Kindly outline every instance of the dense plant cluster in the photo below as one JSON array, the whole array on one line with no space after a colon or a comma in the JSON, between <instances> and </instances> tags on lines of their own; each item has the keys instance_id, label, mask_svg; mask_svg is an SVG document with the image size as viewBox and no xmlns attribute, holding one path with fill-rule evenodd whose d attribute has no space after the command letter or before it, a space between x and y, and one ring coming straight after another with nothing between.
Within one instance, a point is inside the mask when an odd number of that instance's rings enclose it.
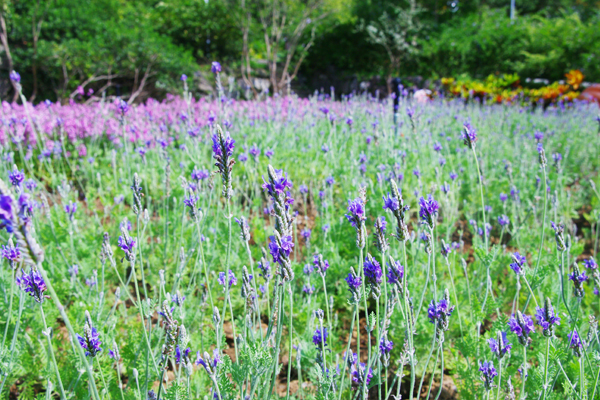
<instances>
[{"instance_id":1,"label":"dense plant cluster","mask_svg":"<svg viewBox=\"0 0 600 400\"><path fill-rule=\"evenodd\" d=\"M578 105L568 110L474 105L459 99L439 99L422 105L409 97L381 100L365 96L348 96L341 99L277 97L255 102L236 101L221 95L218 101L195 100L186 90L184 96L132 106L122 101L84 105L39 104L1 105L0 206L2 249L0 320L2 331L0 396L4 398L119 399L338 399L440 398L443 387L463 399L497 398L592 399L600 392L600 343L597 323L600 281L597 262L600 195L597 191L600 123L595 106ZM220 64L212 65L218 81ZM11 74L18 88L20 76Z\"/></svg>"},{"instance_id":2,"label":"dense plant cluster","mask_svg":"<svg viewBox=\"0 0 600 400\"><path fill-rule=\"evenodd\" d=\"M546 106L553 103L563 106L574 101L580 94L580 86L585 76L578 70L573 70L565 74L566 82L562 83L557 82L537 88L523 88L519 76L515 74L498 76L490 75L483 81L461 78L442 78L441 82L446 92L452 96L467 98L474 98L479 100L501 104L506 103L525 103L540 104Z\"/></svg>"}]
</instances>

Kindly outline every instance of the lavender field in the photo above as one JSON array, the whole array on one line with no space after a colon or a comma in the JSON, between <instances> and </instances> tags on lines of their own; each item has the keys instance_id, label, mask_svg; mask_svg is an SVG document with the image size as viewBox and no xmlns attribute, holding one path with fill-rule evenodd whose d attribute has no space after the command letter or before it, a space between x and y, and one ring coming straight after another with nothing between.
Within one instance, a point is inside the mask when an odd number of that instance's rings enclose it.
<instances>
[{"instance_id":1,"label":"lavender field","mask_svg":"<svg viewBox=\"0 0 600 400\"><path fill-rule=\"evenodd\" d=\"M600 276L597 261L600 215L600 119L597 106L579 103L537 108L516 104L491 106L456 99L419 101L405 91L394 113L393 98L377 99L367 94L336 97L333 93L307 98L277 96L254 101L233 100L220 88L217 100L193 99L183 81L183 94L138 105L107 99L90 104L1 104L0 223L2 227L0 389L1 399L220 399L600 399L600 344L598 329Z\"/></svg>"}]
</instances>

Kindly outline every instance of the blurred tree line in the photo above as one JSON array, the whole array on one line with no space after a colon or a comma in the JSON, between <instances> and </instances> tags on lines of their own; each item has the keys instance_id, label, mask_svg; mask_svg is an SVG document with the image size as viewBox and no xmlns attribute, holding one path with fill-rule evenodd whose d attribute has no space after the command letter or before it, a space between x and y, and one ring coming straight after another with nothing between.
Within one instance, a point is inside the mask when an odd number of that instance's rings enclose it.
<instances>
[{"instance_id":1,"label":"blurred tree line","mask_svg":"<svg viewBox=\"0 0 600 400\"><path fill-rule=\"evenodd\" d=\"M285 92L294 89L306 92L334 83L346 91L353 87L341 83L378 77L389 83L392 76L419 76L427 79L464 74L477 78L498 73L518 73L521 77L561 79L569 69L581 69L588 80L600 81L600 2L596 0L516 0L516 18L510 19L510 0L125 0L2 0L0 4L0 60L1 64L0 97L9 101L16 97L7 76L11 68L21 72L25 95L32 101L59 100L95 101L102 96L122 96L130 102L181 90L179 78L183 72L190 77L190 86L198 95L211 91L210 61L218 60L223 64L227 87L237 87L250 98L268 92Z\"/></svg>"}]
</instances>

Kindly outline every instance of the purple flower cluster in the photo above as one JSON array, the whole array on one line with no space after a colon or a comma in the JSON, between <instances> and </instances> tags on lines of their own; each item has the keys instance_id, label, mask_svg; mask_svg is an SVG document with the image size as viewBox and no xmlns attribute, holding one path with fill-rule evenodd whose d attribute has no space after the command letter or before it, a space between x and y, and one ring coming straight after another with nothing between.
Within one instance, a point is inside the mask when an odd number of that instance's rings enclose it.
<instances>
[{"instance_id":1,"label":"purple flower cluster","mask_svg":"<svg viewBox=\"0 0 600 400\"><path fill-rule=\"evenodd\" d=\"M546 298L543 308L537 307L535 316L537 325L539 325L543 330L544 336L551 337L553 333L553 329L554 325L560 325L561 318L557 316L551 303L549 298Z\"/></svg>"},{"instance_id":2,"label":"purple flower cluster","mask_svg":"<svg viewBox=\"0 0 600 400\"><path fill-rule=\"evenodd\" d=\"M526 262L526 257L519 254L521 253L517 252L516 252L512 254L513 263L510 264L511 269L518 275L522 275L523 273L523 267Z\"/></svg>"},{"instance_id":3,"label":"purple flower cluster","mask_svg":"<svg viewBox=\"0 0 600 400\"><path fill-rule=\"evenodd\" d=\"M423 223L425 223L430 229L434 228L437 215L439 209L439 205L437 201L433 197L430 193L425 200L424 196L419 199L419 207L420 205L419 215Z\"/></svg>"},{"instance_id":4,"label":"purple flower cluster","mask_svg":"<svg viewBox=\"0 0 600 400\"><path fill-rule=\"evenodd\" d=\"M478 139L476 130L472 126L469 122L465 122L463 126L463 130L462 137L464 144L470 148L473 149L475 148L475 145Z\"/></svg>"},{"instance_id":5,"label":"purple flower cluster","mask_svg":"<svg viewBox=\"0 0 600 400\"><path fill-rule=\"evenodd\" d=\"M363 268L364 272L365 282L370 286L371 292L374 298L378 298L380 291L380 286L382 282L382 277L383 273L380 264L368 253L364 262L364 266Z\"/></svg>"},{"instance_id":6,"label":"purple flower cluster","mask_svg":"<svg viewBox=\"0 0 600 400\"><path fill-rule=\"evenodd\" d=\"M99 334L96 328L92 324L90 315L86 310L85 314L86 320L83 331L83 336L78 334L76 335L80 345L85 351L85 355L89 357L94 357L103 350L100 346L102 342L99 339Z\"/></svg>"},{"instance_id":7,"label":"purple flower cluster","mask_svg":"<svg viewBox=\"0 0 600 400\"><path fill-rule=\"evenodd\" d=\"M399 261L394 261L391 257L388 266L388 270L387 274L388 282L393 285L397 285L400 289L401 287L404 275L404 268Z\"/></svg>"},{"instance_id":8,"label":"purple flower cluster","mask_svg":"<svg viewBox=\"0 0 600 400\"><path fill-rule=\"evenodd\" d=\"M510 353L512 348L512 344L508 340L506 332L499 331L496 339L492 338L488 339L488 343L491 351L495 354L498 360L502 359L506 353Z\"/></svg>"},{"instance_id":9,"label":"purple flower cluster","mask_svg":"<svg viewBox=\"0 0 600 400\"><path fill-rule=\"evenodd\" d=\"M33 268L27 273L21 271L21 275L16 277L16 281L17 285L21 287L23 291L33 297L36 302L41 303L43 302L44 298L48 298L44 294L47 288L44 280L40 272Z\"/></svg>"},{"instance_id":10,"label":"purple flower cluster","mask_svg":"<svg viewBox=\"0 0 600 400\"><path fill-rule=\"evenodd\" d=\"M534 332L534 326L531 317L524 315L518 310L516 315L512 315L508 322L510 329L518 338L520 343L524 346L528 346L531 342L531 338L529 338L530 333Z\"/></svg>"},{"instance_id":11,"label":"purple flower cluster","mask_svg":"<svg viewBox=\"0 0 600 400\"><path fill-rule=\"evenodd\" d=\"M218 281L219 284L224 287L225 287L226 283L229 289L234 285L237 285L237 281L238 281L235 275L232 270L228 270L227 275L226 273L221 271L219 274Z\"/></svg>"},{"instance_id":12,"label":"purple flower cluster","mask_svg":"<svg viewBox=\"0 0 600 400\"><path fill-rule=\"evenodd\" d=\"M228 132L224 133L219 125L217 125L217 132L212 137L213 147L212 145L213 153L213 157L216 161L215 165L221 174L223 187L222 194L226 199L230 199L232 195L231 176L232 168L236 161L232 158L235 145L235 141L230 136Z\"/></svg>"},{"instance_id":13,"label":"purple flower cluster","mask_svg":"<svg viewBox=\"0 0 600 400\"><path fill-rule=\"evenodd\" d=\"M319 348L327 346L328 331L326 327L322 328L317 328L312 338L313 343Z\"/></svg>"},{"instance_id":14,"label":"purple flower cluster","mask_svg":"<svg viewBox=\"0 0 600 400\"><path fill-rule=\"evenodd\" d=\"M482 374L482 378L486 391L490 391L494 387L493 380L498 374L494 366L492 361L484 361L483 364L480 360L479 365L479 370Z\"/></svg>"}]
</instances>

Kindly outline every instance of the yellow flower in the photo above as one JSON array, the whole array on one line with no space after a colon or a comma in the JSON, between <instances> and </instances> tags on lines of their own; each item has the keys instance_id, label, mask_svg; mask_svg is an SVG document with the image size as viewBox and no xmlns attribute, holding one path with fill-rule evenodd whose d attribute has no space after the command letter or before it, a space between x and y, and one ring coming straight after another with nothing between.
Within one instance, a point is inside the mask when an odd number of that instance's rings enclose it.
<instances>
[{"instance_id":1,"label":"yellow flower","mask_svg":"<svg viewBox=\"0 0 600 400\"><path fill-rule=\"evenodd\" d=\"M580 70L572 70L565 74L565 76L568 84L573 87L574 90L577 90L582 82L583 82L584 76Z\"/></svg>"}]
</instances>

